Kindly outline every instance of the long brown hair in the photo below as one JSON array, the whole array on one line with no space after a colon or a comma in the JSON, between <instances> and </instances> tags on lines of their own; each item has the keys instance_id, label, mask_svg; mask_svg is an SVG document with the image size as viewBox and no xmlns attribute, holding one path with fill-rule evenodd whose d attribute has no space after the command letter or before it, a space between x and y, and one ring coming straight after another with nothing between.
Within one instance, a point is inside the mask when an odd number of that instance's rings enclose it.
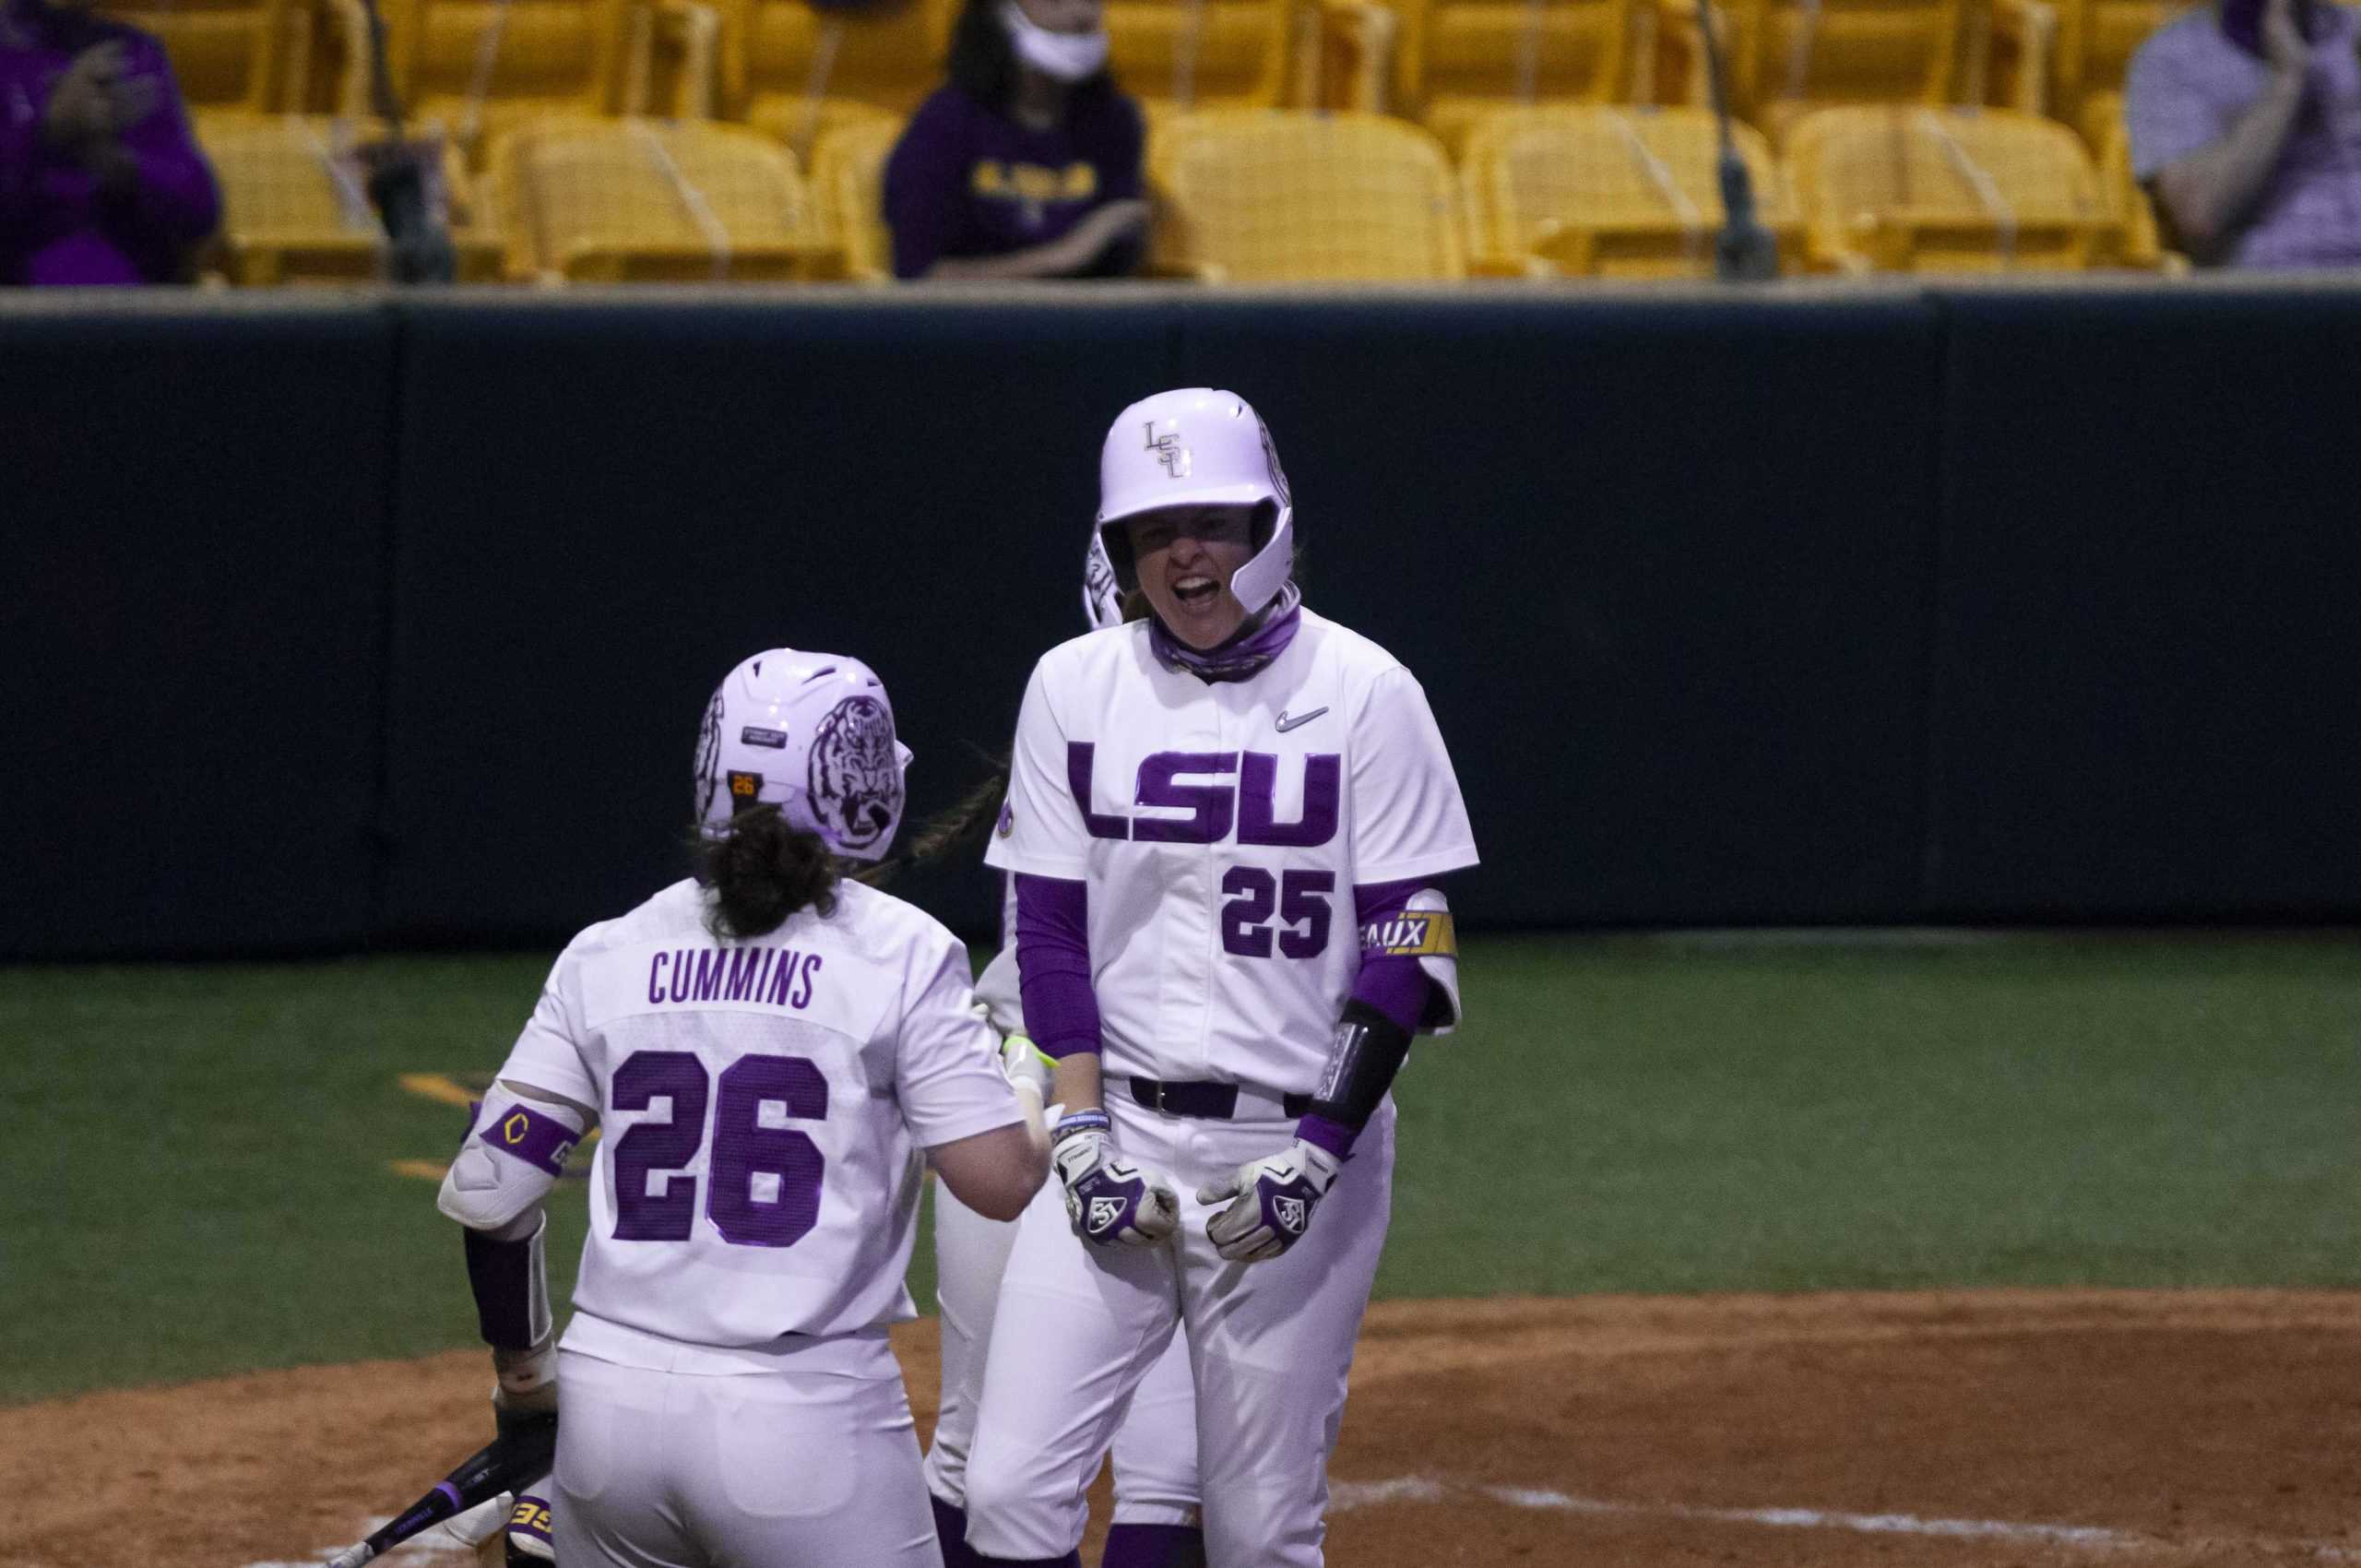
<instances>
[{"instance_id":1,"label":"long brown hair","mask_svg":"<svg viewBox=\"0 0 2361 1568\"><path fill-rule=\"evenodd\" d=\"M698 877L716 895L706 921L716 936L741 940L765 935L807 906L825 918L834 913L838 869L833 856L818 835L792 826L777 805L765 803L737 812L725 833L716 837L698 834L693 848Z\"/></svg>"}]
</instances>

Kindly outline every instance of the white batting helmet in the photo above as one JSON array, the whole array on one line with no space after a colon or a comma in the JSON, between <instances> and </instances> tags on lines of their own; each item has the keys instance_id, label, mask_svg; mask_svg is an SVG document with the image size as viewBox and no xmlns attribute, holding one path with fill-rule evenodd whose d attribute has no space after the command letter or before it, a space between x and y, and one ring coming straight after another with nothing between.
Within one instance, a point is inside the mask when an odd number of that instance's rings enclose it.
<instances>
[{"instance_id":1,"label":"white batting helmet","mask_svg":"<svg viewBox=\"0 0 2361 1568\"><path fill-rule=\"evenodd\" d=\"M707 705L695 753L696 813L707 835L722 834L737 812L758 803L777 804L791 826L817 834L836 855L872 862L887 854L905 806L904 773L913 754L896 737L890 701L880 679L860 660L838 655L775 647L743 660L725 677Z\"/></svg>"},{"instance_id":2,"label":"white batting helmet","mask_svg":"<svg viewBox=\"0 0 2361 1568\"><path fill-rule=\"evenodd\" d=\"M1255 508L1255 554L1234 574L1230 588L1251 615L1283 589L1292 571L1292 508L1289 489L1269 432L1250 404L1233 393L1203 387L1162 392L1128 407L1113 422L1102 449L1098 533L1121 587L1127 592L1137 584L1124 520L1145 513L1188 505L1240 505Z\"/></svg>"}]
</instances>

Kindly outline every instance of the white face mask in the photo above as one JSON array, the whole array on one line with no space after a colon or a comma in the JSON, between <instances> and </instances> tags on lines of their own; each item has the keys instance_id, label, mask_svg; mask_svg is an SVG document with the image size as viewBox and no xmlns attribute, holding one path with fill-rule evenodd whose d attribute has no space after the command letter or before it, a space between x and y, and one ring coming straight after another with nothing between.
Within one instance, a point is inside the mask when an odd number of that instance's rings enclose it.
<instances>
[{"instance_id":1,"label":"white face mask","mask_svg":"<svg viewBox=\"0 0 2361 1568\"><path fill-rule=\"evenodd\" d=\"M1043 29L1027 18L1014 0L1003 0L999 14L1019 59L1027 65L1061 82L1076 82L1091 77L1104 66L1108 53L1108 40L1103 29L1086 33L1062 33Z\"/></svg>"}]
</instances>

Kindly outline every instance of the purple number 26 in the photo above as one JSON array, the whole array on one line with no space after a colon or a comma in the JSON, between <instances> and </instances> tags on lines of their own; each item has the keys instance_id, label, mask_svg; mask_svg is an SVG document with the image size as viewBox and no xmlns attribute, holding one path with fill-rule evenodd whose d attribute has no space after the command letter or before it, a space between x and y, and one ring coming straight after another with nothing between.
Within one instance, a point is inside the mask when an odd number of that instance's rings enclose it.
<instances>
[{"instance_id":1,"label":"purple number 26","mask_svg":"<svg viewBox=\"0 0 2361 1568\"><path fill-rule=\"evenodd\" d=\"M763 1125L760 1109L765 1101L781 1103L787 1118L823 1120L828 1115L828 1085L814 1063L801 1057L746 1057L719 1074L706 1214L730 1244L785 1248L811 1231L817 1219L825 1158L808 1135L789 1128ZM712 1086L703 1063L691 1052L653 1051L634 1053L615 1070L611 1093L615 1111L647 1111L658 1097L670 1100L670 1120L635 1123L613 1145L617 1240L682 1241L692 1236L696 1208L696 1177L681 1173L703 1146ZM758 1196L757 1179L774 1177L775 1192ZM662 1183L658 1192L648 1190L652 1174Z\"/></svg>"}]
</instances>

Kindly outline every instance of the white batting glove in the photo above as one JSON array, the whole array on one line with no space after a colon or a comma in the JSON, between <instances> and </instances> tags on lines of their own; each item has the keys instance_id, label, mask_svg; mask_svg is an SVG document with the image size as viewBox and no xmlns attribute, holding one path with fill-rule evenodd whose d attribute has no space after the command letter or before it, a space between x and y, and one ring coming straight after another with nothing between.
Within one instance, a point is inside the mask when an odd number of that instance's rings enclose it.
<instances>
[{"instance_id":1,"label":"white batting glove","mask_svg":"<svg viewBox=\"0 0 2361 1568\"><path fill-rule=\"evenodd\" d=\"M1206 1206L1235 1199L1207 1222L1207 1235L1222 1258L1252 1264L1278 1257L1304 1236L1319 1204L1341 1170L1341 1163L1331 1152L1299 1138L1287 1151L1240 1165L1231 1175L1200 1188L1196 1199Z\"/></svg>"},{"instance_id":2,"label":"white batting glove","mask_svg":"<svg viewBox=\"0 0 2361 1568\"><path fill-rule=\"evenodd\" d=\"M1172 1235L1179 1223L1177 1194L1167 1179L1117 1154L1108 1135L1109 1123L1105 1111L1079 1111L1064 1117L1058 1124L1050 1155L1065 1190L1065 1204L1072 1227L1086 1242L1102 1245L1152 1246Z\"/></svg>"},{"instance_id":3,"label":"white batting glove","mask_svg":"<svg viewBox=\"0 0 2361 1568\"><path fill-rule=\"evenodd\" d=\"M1050 1061L1028 1038L1020 1033L1012 1033L1005 1038L1001 1047L1001 1060L1003 1072L1013 1085L1030 1085L1040 1100L1047 1102L1050 1085Z\"/></svg>"}]
</instances>

